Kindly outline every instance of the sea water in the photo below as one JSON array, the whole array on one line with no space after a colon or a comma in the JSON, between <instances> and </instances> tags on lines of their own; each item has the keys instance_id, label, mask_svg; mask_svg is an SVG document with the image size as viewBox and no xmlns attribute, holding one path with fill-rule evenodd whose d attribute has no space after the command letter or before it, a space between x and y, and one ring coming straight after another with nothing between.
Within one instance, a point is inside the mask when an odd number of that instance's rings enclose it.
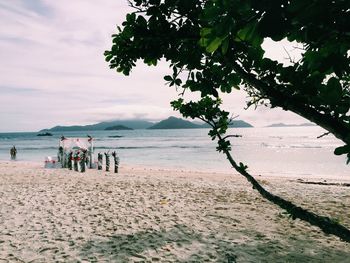
<instances>
[{"instance_id":1,"label":"sea water","mask_svg":"<svg viewBox=\"0 0 350 263\"><path fill-rule=\"evenodd\" d=\"M14 144L17 149L17 160L39 161L44 162L46 156L57 156L59 141L61 136L70 137L86 137L88 134L94 138L95 156L98 152L117 151L121 164L166 168L170 169L193 170L216 172L234 172L223 154L216 151L217 142L211 140L208 134L208 129L175 129L171 130L149 130L103 131L63 132L52 132L53 136L37 136L38 133L0 133L0 160L10 160L9 150ZM330 135L319 138L324 132L320 127L309 127L233 128L228 130L228 134L237 134L243 136L231 139L233 157L239 162L243 162L249 167L249 171L255 174L268 175L306 176L310 175L319 176L345 176L350 177L350 165L346 165L346 156L336 156L332 153L336 147L343 145L341 141Z\"/></svg>"}]
</instances>

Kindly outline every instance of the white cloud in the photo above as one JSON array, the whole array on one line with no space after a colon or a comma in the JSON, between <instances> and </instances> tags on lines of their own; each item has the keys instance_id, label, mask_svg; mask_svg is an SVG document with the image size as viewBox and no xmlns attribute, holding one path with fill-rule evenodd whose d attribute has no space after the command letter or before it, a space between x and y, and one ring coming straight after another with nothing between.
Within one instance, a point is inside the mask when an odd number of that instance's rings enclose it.
<instances>
[{"instance_id":1,"label":"white cloud","mask_svg":"<svg viewBox=\"0 0 350 263\"><path fill-rule=\"evenodd\" d=\"M108 68L108 64L104 61L103 51L110 48L112 35L116 29L116 25L121 23L130 9L126 0L106 0L102 1L88 0L62 0L58 1L46 0L0 0L0 89L2 93L0 104L2 125L0 131L25 131L36 130L56 125L85 124L115 118L130 118L143 116L149 119L161 119L175 114L168 103L176 97L177 93L173 88L165 87L163 77L168 71L166 63L161 63L158 68L151 68L139 63L129 78L118 74ZM228 108L254 124L262 125L278 116L288 116L280 112L256 111L243 111L245 95L239 92L224 98Z\"/></svg>"}]
</instances>

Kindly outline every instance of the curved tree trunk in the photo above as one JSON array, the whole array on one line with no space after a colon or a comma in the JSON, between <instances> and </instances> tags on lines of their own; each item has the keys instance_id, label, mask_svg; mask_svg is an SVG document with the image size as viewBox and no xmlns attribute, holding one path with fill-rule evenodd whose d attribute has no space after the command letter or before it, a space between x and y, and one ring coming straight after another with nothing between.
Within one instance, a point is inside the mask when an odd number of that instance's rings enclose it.
<instances>
[{"instance_id":1,"label":"curved tree trunk","mask_svg":"<svg viewBox=\"0 0 350 263\"><path fill-rule=\"evenodd\" d=\"M263 93L268 95L273 98L278 99L278 103L275 102L276 106L280 107L284 110L291 111L305 118L323 128L331 133L336 137L341 140L348 145L350 145L350 126L346 124L345 120L340 120L337 116L333 116L324 114L318 111L306 104L290 97L286 95L282 92L269 86L269 85L262 81L257 78L252 74L247 72L240 66L236 62L231 62L232 67L236 70L245 81L255 88Z\"/></svg>"},{"instance_id":2,"label":"curved tree trunk","mask_svg":"<svg viewBox=\"0 0 350 263\"><path fill-rule=\"evenodd\" d=\"M228 150L223 150L226 155L233 168L247 179L258 192L266 199L277 205L288 212L292 217L294 219L298 218L320 228L323 232L328 234L332 234L339 237L342 241L350 242L350 230L340 224L335 222L329 218L324 216L320 216L314 213L295 205L291 202L284 199L269 192L256 181L254 177L247 172L245 168L238 165L234 160Z\"/></svg>"}]
</instances>

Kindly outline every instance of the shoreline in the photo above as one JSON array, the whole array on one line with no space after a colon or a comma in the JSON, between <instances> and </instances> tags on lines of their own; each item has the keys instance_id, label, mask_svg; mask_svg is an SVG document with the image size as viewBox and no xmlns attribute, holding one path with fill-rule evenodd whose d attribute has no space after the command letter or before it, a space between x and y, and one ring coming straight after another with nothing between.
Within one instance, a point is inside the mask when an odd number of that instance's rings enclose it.
<instances>
[{"instance_id":1,"label":"shoreline","mask_svg":"<svg viewBox=\"0 0 350 263\"><path fill-rule=\"evenodd\" d=\"M350 256L350 244L341 241L334 236L326 235L316 228L299 220L292 220L280 209L262 198L241 176L234 174L211 173L130 166L121 166L119 175L104 171L88 170L85 174L63 169L44 169L42 162L0 161L0 262L14 261L37 262L60 261L82 261L97 262L102 261L135 262L167 261L176 262L226 262L234 257L238 262L340 262ZM350 196L349 187L300 184L296 178L257 176L257 178L268 190L318 214L333 217L350 229Z\"/></svg>"},{"instance_id":2,"label":"shoreline","mask_svg":"<svg viewBox=\"0 0 350 263\"><path fill-rule=\"evenodd\" d=\"M322 174L318 175L312 174L303 174L281 173L277 174L253 172L248 167L248 172L252 174L256 179L263 178L261 179L278 180L283 179L290 180L315 181L315 180L320 182L327 181L334 183L350 183L350 175L338 175ZM215 174L221 176L236 176L240 177L244 179L245 178L232 168L231 167L231 171L223 171L221 170L217 171L201 169L191 168L178 168L166 166L144 165L132 164L126 163L128 164L120 164L120 169L124 169L124 172L129 172L133 170L137 170L142 171L146 170L149 171L159 171L177 173L193 173L206 175ZM21 166L21 164L34 165L40 167L44 169L44 161L22 160L8 160L0 159L0 167L2 164L15 163ZM93 171L98 169L85 168L88 171ZM111 161L110 171L112 171L113 166ZM105 163L104 163L102 172L105 168ZM60 168L55 168L54 170L60 170ZM51 170L50 167L46 169ZM63 169L68 171L67 168Z\"/></svg>"}]
</instances>

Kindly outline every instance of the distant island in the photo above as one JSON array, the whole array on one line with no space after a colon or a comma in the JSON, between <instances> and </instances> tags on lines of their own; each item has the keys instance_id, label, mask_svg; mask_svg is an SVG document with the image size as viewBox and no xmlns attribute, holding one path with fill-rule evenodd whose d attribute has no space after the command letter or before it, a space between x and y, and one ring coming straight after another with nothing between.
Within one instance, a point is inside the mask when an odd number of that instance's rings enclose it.
<instances>
[{"instance_id":1,"label":"distant island","mask_svg":"<svg viewBox=\"0 0 350 263\"><path fill-rule=\"evenodd\" d=\"M276 124L272 124L265 127L299 127L312 126L316 126L315 124L311 123L294 124L292 124L278 123L274 123Z\"/></svg>"},{"instance_id":2,"label":"distant island","mask_svg":"<svg viewBox=\"0 0 350 263\"><path fill-rule=\"evenodd\" d=\"M203 124L191 122L180 118L172 117L167 118L169 119L163 120L150 127L149 129L192 129L205 128L209 128L210 126L209 125L205 123ZM238 121L234 121L228 126L231 127L238 127L242 128L249 127L253 127L252 125L248 123L241 120L236 120Z\"/></svg>"},{"instance_id":3,"label":"distant island","mask_svg":"<svg viewBox=\"0 0 350 263\"><path fill-rule=\"evenodd\" d=\"M36 135L38 136L52 136L54 135L48 132L44 132L46 133L40 133Z\"/></svg>"},{"instance_id":4,"label":"distant island","mask_svg":"<svg viewBox=\"0 0 350 263\"><path fill-rule=\"evenodd\" d=\"M111 130L117 130L150 129L187 129L210 128L206 123L193 122L171 116L171 117L156 123L144 120L119 120L106 122L102 122L90 125L59 126L54 127L49 129L44 129L39 132L59 132L82 131L88 131ZM242 120L234 120L230 125L230 127L244 128L253 127L252 125Z\"/></svg>"},{"instance_id":5,"label":"distant island","mask_svg":"<svg viewBox=\"0 0 350 263\"><path fill-rule=\"evenodd\" d=\"M163 120L148 128L149 129L186 129L201 128L201 126L193 123L189 121L174 117L170 117L167 119Z\"/></svg>"},{"instance_id":6,"label":"distant island","mask_svg":"<svg viewBox=\"0 0 350 263\"><path fill-rule=\"evenodd\" d=\"M233 120L229 126L229 127L246 128L251 128L254 126L242 120Z\"/></svg>"},{"instance_id":7,"label":"distant island","mask_svg":"<svg viewBox=\"0 0 350 263\"><path fill-rule=\"evenodd\" d=\"M251 128L254 127L250 124L242 120L233 120L228 126L231 128ZM210 127L207 123L201 125L202 128L210 128Z\"/></svg>"},{"instance_id":8,"label":"distant island","mask_svg":"<svg viewBox=\"0 0 350 263\"><path fill-rule=\"evenodd\" d=\"M40 132L46 131L55 132L59 132L80 131L96 131L105 130L106 128L115 126L120 125L133 129L146 129L155 124L153 123L148 121L142 120L118 120L114 121L109 121L101 122L96 124L86 125L63 126L56 126L52 128L48 129L41 130Z\"/></svg>"},{"instance_id":9,"label":"distant island","mask_svg":"<svg viewBox=\"0 0 350 263\"><path fill-rule=\"evenodd\" d=\"M131 128L127 127L123 125L114 125L116 126L111 126L104 129L105 130L134 130Z\"/></svg>"},{"instance_id":10,"label":"distant island","mask_svg":"<svg viewBox=\"0 0 350 263\"><path fill-rule=\"evenodd\" d=\"M107 137L112 138L121 138L125 136L117 135L112 135Z\"/></svg>"}]
</instances>

